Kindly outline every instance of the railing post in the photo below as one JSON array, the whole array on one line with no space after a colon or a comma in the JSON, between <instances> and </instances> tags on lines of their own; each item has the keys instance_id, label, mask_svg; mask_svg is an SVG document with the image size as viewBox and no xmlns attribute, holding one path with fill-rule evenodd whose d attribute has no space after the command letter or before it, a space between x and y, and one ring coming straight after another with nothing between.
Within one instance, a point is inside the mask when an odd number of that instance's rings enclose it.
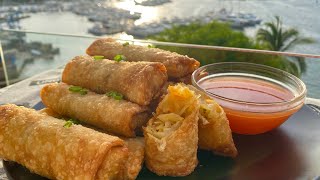
<instances>
[{"instance_id":1,"label":"railing post","mask_svg":"<svg viewBox=\"0 0 320 180\"><path fill-rule=\"evenodd\" d=\"M3 70L5 78L6 86L9 86L10 84L8 78L7 70L5 61L4 56L2 45L1 40L0 42L0 54L2 65Z\"/></svg>"}]
</instances>

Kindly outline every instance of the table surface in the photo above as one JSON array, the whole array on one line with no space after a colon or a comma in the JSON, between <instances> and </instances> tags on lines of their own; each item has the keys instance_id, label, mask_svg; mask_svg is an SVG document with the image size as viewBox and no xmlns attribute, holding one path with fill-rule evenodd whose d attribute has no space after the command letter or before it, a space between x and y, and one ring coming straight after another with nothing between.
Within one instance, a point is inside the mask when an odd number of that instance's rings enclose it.
<instances>
[{"instance_id":1,"label":"table surface","mask_svg":"<svg viewBox=\"0 0 320 180\"><path fill-rule=\"evenodd\" d=\"M279 128L274 131L260 135L254 136L247 136L235 135L234 139L238 148L240 156L236 159L232 169L236 169L243 166L242 162L249 162L245 166L247 167L235 173L233 172L228 173L228 176L238 177L257 177L256 175L260 173L267 175L277 172L277 168L283 174L301 173L299 174L292 174L296 177L305 177L313 179L320 176L320 164L318 160L320 159L320 142L320 130L320 114L310 106L305 105L299 113L297 113L293 116ZM58 81L61 73L61 69L49 71L30 78L8 87L0 89L0 104L9 103L13 103L23 105L29 107L33 107L40 102L39 93L44 83ZM8 179L5 173L1 159L0 160L0 179L4 180ZM319 100L307 98L306 104L320 105ZM276 168L266 169L269 164ZM309 117L305 117L306 113L311 115ZM255 155L259 159L252 159ZM229 167L225 167L226 170L230 171ZM146 178L154 178L151 175ZM262 154L258 154L256 153L262 152ZM23 93L19 92L20 89ZM309 169L306 171L306 167Z\"/></svg>"}]
</instances>

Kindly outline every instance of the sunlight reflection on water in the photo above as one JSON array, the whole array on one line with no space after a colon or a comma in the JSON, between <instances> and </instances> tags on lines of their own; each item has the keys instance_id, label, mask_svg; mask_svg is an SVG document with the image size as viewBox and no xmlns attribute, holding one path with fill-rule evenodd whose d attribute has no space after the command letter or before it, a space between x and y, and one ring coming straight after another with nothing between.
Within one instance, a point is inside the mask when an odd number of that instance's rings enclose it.
<instances>
[{"instance_id":1,"label":"sunlight reflection on water","mask_svg":"<svg viewBox=\"0 0 320 180\"><path fill-rule=\"evenodd\" d=\"M115 5L118 8L128 10L132 13L136 12L141 13L141 18L136 21L135 20L135 25L139 25L145 23L147 23L158 20L159 13L158 12L158 8L154 7L150 7L138 5L135 4L134 0L127 0L120 2L116 2Z\"/></svg>"}]
</instances>

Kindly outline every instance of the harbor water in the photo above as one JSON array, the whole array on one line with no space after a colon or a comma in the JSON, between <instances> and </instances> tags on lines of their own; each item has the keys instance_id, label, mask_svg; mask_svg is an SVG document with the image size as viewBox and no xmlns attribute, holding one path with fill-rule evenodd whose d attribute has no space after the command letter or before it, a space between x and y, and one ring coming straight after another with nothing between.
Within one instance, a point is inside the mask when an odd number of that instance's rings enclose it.
<instances>
[{"instance_id":1,"label":"harbor water","mask_svg":"<svg viewBox=\"0 0 320 180\"><path fill-rule=\"evenodd\" d=\"M273 0L264 1L256 0L235 1L211 0L176 0L157 6L147 6L135 5L133 1L119 1L112 2L116 7L132 11L141 13L141 18L133 22L137 25L147 23L157 22L163 19L185 18L184 19L199 17L212 12L216 12L224 8L229 12L238 13L242 12L247 13L251 13L262 19L262 24L267 21L271 21L276 14L281 17L285 26L295 28L299 30L302 36L311 37L317 42L313 44L303 45L297 46L289 51L301 53L320 54L320 3L316 0L305 1L293 0L281 0L283 1ZM23 19L19 22L22 29L42 32L65 33L81 35L88 35L88 29L94 26L94 23L89 21L87 17L75 14L71 12L41 12L30 14L30 18ZM84 53L84 49L91 40L82 40L83 44L79 45L76 39L58 42L55 37L44 39L37 35L27 34L27 38L31 41L37 38L42 41L46 41L56 47L69 47L69 51L62 51L56 59L65 59L66 61L76 54ZM302 79L307 85L309 97L320 98L320 87L319 83L320 73L320 59L306 59L307 65L307 72L303 74ZM257 26L244 29L245 33L249 36L254 37L257 29L262 25ZM111 36L121 37L127 35L122 33L118 33ZM30 64L30 70L26 69L25 76L32 72ZM41 66L46 66L47 62L44 62L37 65ZM52 61L49 63L54 63L62 65L61 62ZM105 1L106 4L111 2Z\"/></svg>"}]
</instances>

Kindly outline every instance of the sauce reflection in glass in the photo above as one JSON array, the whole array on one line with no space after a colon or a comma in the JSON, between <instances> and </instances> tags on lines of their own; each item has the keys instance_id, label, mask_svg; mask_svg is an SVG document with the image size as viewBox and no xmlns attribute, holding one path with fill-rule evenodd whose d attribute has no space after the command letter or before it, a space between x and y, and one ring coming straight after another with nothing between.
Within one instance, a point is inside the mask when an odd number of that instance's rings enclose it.
<instances>
[{"instance_id":1,"label":"sauce reflection in glass","mask_svg":"<svg viewBox=\"0 0 320 180\"><path fill-rule=\"evenodd\" d=\"M204 91L219 103L224 109L229 120L232 131L239 134L250 134L250 135L263 133L271 130L279 126L302 107L306 92L305 86L301 80L290 74L280 70L270 67L256 64L246 63L217 63L201 67L193 73L192 81L195 86Z\"/></svg>"}]
</instances>

